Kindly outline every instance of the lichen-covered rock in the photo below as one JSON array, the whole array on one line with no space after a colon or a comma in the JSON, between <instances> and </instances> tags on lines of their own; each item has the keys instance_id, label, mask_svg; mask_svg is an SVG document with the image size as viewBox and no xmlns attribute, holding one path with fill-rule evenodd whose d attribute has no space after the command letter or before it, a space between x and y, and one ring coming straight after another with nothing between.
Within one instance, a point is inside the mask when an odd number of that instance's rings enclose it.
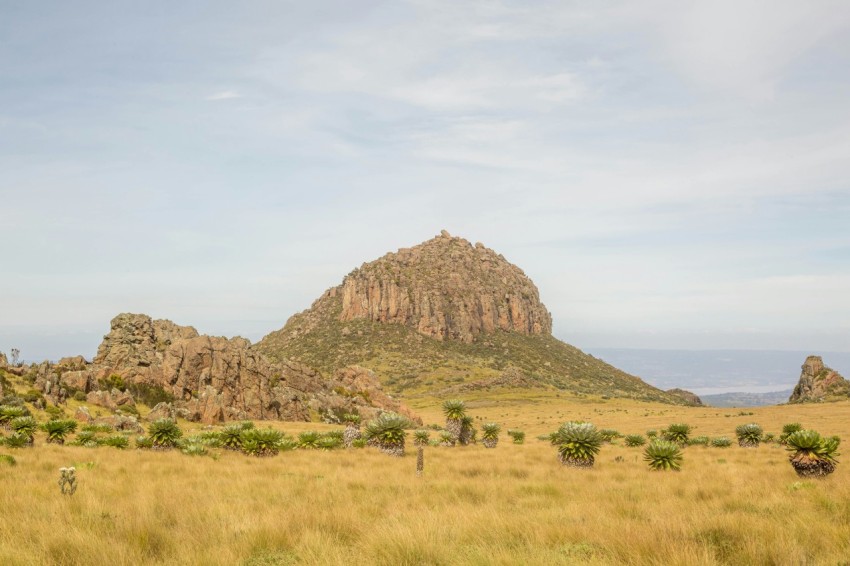
<instances>
[{"instance_id":1,"label":"lichen-covered rock","mask_svg":"<svg viewBox=\"0 0 850 566\"><path fill-rule=\"evenodd\" d=\"M338 290L342 297L341 321L364 318L377 322L400 323L416 329L421 334L439 339L452 339L470 343L480 334L504 329L522 334L551 334L551 314L540 301L537 288L521 269L510 263L502 256L478 243L474 246L467 240L451 236L444 230L440 236L412 248L404 248L360 267L347 276Z\"/></svg>"},{"instance_id":2,"label":"lichen-covered rock","mask_svg":"<svg viewBox=\"0 0 850 566\"><path fill-rule=\"evenodd\" d=\"M94 419L90 413L87 407L83 406L79 406L76 410L73 418L78 421L86 424L93 422Z\"/></svg>"},{"instance_id":3,"label":"lichen-covered rock","mask_svg":"<svg viewBox=\"0 0 850 566\"><path fill-rule=\"evenodd\" d=\"M135 401L132 395L126 391L122 392L114 388L110 391L92 391L87 394L86 401L91 404L103 407L113 411L123 408L135 408Z\"/></svg>"},{"instance_id":4,"label":"lichen-covered rock","mask_svg":"<svg viewBox=\"0 0 850 566\"><path fill-rule=\"evenodd\" d=\"M835 371L825 366L821 356L808 356L802 367L801 375L797 384L789 399L790 403L821 401L836 399L845 399L850 397L850 383Z\"/></svg>"},{"instance_id":5,"label":"lichen-covered rock","mask_svg":"<svg viewBox=\"0 0 850 566\"><path fill-rule=\"evenodd\" d=\"M65 357L60 359L56 366L61 372L68 371L78 371L85 370L88 364L88 363L83 356L74 356L72 357Z\"/></svg>"},{"instance_id":6,"label":"lichen-covered rock","mask_svg":"<svg viewBox=\"0 0 850 566\"><path fill-rule=\"evenodd\" d=\"M667 393L674 395L681 398L686 401L687 404L693 406L703 406L703 403L699 396L689 391L677 388L667 390Z\"/></svg>"}]
</instances>

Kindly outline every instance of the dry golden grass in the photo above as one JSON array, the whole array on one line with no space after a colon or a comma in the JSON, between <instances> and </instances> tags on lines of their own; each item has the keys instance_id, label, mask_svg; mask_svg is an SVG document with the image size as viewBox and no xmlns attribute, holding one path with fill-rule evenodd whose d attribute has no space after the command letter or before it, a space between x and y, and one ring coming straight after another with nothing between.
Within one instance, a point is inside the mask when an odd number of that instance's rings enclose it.
<instances>
[{"instance_id":1,"label":"dry golden grass","mask_svg":"<svg viewBox=\"0 0 850 566\"><path fill-rule=\"evenodd\" d=\"M535 438L566 420L584 418L626 434L661 428L676 421L692 424L694 434L734 436L735 425L753 421L777 434L785 422L798 421L823 433L850 438L850 407L847 403L746 409L755 414L740 416L738 409L683 408L632 402L572 399L510 393L468 400L469 413L527 431L526 445L511 445L504 433L498 447L427 448L425 477L415 478L415 451L398 460L371 449L326 452L297 450L264 460L224 451L218 459L145 451L46 445L40 437L35 449L0 450L14 455L19 463L13 468L0 463L0 564L228 564L682 564L847 564L850 556L850 464L839 465L835 474L823 480L800 481L789 464L784 449L765 444L757 449L688 447L682 472L650 472L642 462L642 449L605 444L593 470L562 468L551 445ZM59 495L58 468L76 464L80 487L72 498ZM419 408L429 422L441 422L437 403L421 399ZM323 425L286 422L278 427L291 433Z\"/></svg>"}]
</instances>

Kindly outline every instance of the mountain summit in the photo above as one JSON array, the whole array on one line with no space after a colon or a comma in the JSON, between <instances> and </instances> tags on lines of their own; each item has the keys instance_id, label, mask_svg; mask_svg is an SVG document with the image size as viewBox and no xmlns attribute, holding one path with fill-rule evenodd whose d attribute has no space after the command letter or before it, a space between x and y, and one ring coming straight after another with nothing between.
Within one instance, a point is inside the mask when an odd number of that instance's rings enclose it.
<instances>
[{"instance_id":1,"label":"mountain summit","mask_svg":"<svg viewBox=\"0 0 850 566\"><path fill-rule=\"evenodd\" d=\"M340 320L346 321L363 318L376 322L400 323L414 329L421 334L441 340L452 339L470 343L479 335L504 330L530 335L551 333L551 316L539 299L538 289L523 272L500 255L478 243L474 246L465 239L450 236L444 229L440 235L420 245L390 253L373 262L364 264L346 277L341 285L342 309Z\"/></svg>"},{"instance_id":2,"label":"mountain summit","mask_svg":"<svg viewBox=\"0 0 850 566\"><path fill-rule=\"evenodd\" d=\"M372 370L394 393L452 395L475 389L540 387L683 404L682 399L657 389L551 336L552 317L540 300L538 289L522 270L492 250L442 231L439 236L411 248L404 248L364 264L347 275L339 285L326 291L309 309L291 317L282 329L271 333L255 346L274 360L293 358L329 374L354 364Z\"/></svg>"}]
</instances>

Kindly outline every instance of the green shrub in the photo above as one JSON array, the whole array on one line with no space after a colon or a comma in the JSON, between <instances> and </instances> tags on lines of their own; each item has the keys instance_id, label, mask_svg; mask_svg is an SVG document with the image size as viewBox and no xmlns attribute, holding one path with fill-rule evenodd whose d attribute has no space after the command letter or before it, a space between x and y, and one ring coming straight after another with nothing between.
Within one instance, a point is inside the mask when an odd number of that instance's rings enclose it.
<instances>
[{"instance_id":1,"label":"green shrub","mask_svg":"<svg viewBox=\"0 0 850 566\"><path fill-rule=\"evenodd\" d=\"M86 393L82 391L75 391L73 395L73 399L76 401L81 402L85 402L87 399Z\"/></svg>"},{"instance_id":2,"label":"green shrub","mask_svg":"<svg viewBox=\"0 0 850 566\"><path fill-rule=\"evenodd\" d=\"M98 380L99 389L109 391L113 389L117 389L123 392L126 388L125 382L121 376L117 374L113 374L105 378Z\"/></svg>"},{"instance_id":3,"label":"green shrub","mask_svg":"<svg viewBox=\"0 0 850 566\"><path fill-rule=\"evenodd\" d=\"M0 454L0 463L6 464L7 465L12 466L16 465L16 461L14 457L10 455L2 454Z\"/></svg>"},{"instance_id":4,"label":"green shrub","mask_svg":"<svg viewBox=\"0 0 850 566\"><path fill-rule=\"evenodd\" d=\"M28 435L15 432L2 439L6 447L13 448L21 448L26 447L31 445L31 439Z\"/></svg>"},{"instance_id":5,"label":"green shrub","mask_svg":"<svg viewBox=\"0 0 850 566\"><path fill-rule=\"evenodd\" d=\"M617 431L613 429L601 429L599 432L604 442L612 442L613 440L622 436L622 434Z\"/></svg>"},{"instance_id":6,"label":"green shrub","mask_svg":"<svg viewBox=\"0 0 850 566\"><path fill-rule=\"evenodd\" d=\"M29 437L31 442L38 425L37 422L32 416L23 416L14 418L10 422L11 430Z\"/></svg>"},{"instance_id":7,"label":"green shrub","mask_svg":"<svg viewBox=\"0 0 850 566\"><path fill-rule=\"evenodd\" d=\"M495 448L497 445L501 428L500 424L490 422L482 425L482 442L486 448Z\"/></svg>"},{"instance_id":8,"label":"green shrub","mask_svg":"<svg viewBox=\"0 0 850 566\"><path fill-rule=\"evenodd\" d=\"M89 423L82 426L80 430L81 432L104 433L109 433L114 431L114 427L112 425L105 423Z\"/></svg>"},{"instance_id":9,"label":"green shrub","mask_svg":"<svg viewBox=\"0 0 850 566\"><path fill-rule=\"evenodd\" d=\"M271 428L261 429L251 428L243 430L241 441L242 449L244 453L252 456L259 457L273 456L278 454L280 450L280 444L283 440L283 435L281 432Z\"/></svg>"},{"instance_id":10,"label":"green shrub","mask_svg":"<svg viewBox=\"0 0 850 566\"><path fill-rule=\"evenodd\" d=\"M671 425L664 431L663 436L664 440L676 443L680 445L684 445L687 443L691 429L690 425L683 423L676 423Z\"/></svg>"},{"instance_id":11,"label":"green shrub","mask_svg":"<svg viewBox=\"0 0 850 566\"><path fill-rule=\"evenodd\" d=\"M739 446L748 448L753 447L758 447L763 433L762 429L758 424L752 423L737 426L735 431Z\"/></svg>"},{"instance_id":12,"label":"green shrub","mask_svg":"<svg viewBox=\"0 0 850 566\"><path fill-rule=\"evenodd\" d=\"M782 432L780 435L779 440L780 444L786 444L787 438L792 434L799 431L803 430L803 427L801 423L796 422L794 423L790 423L783 425Z\"/></svg>"},{"instance_id":13,"label":"green shrub","mask_svg":"<svg viewBox=\"0 0 850 566\"><path fill-rule=\"evenodd\" d=\"M28 411L24 407L11 405L0 405L0 426L9 429L11 425L11 421L16 418L28 415Z\"/></svg>"},{"instance_id":14,"label":"green shrub","mask_svg":"<svg viewBox=\"0 0 850 566\"><path fill-rule=\"evenodd\" d=\"M320 432L313 430L301 432L298 437L298 447L302 449L315 449L319 448L319 441L321 437Z\"/></svg>"},{"instance_id":15,"label":"green shrub","mask_svg":"<svg viewBox=\"0 0 850 566\"><path fill-rule=\"evenodd\" d=\"M136 401L144 404L150 407L153 407L160 403L171 403L175 401L175 397L160 386L154 385L150 385L143 383L132 383L126 389L132 394Z\"/></svg>"},{"instance_id":16,"label":"green shrub","mask_svg":"<svg viewBox=\"0 0 850 566\"><path fill-rule=\"evenodd\" d=\"M149 427L148 434L153 443L152 448L156 450L168 450L177 446L177 442L181 438L183 433L174 420L166 418L155 420Z\"/></svg>"},{"instance_id":17,"label":"green shrub","mask_svg":"<svg viewBox=\"0 0 850 566\"><path fill-rule=\"evenodd\" d=\"M718 437L711 440L711 446L719 448L725 448L731 446L731 440L727 437Z\"/></svg>"},{"instance_id":18,"label":"green shrub","mask_svg":"<svg viewBox=\"0 0 850 566\"><path fill-rule=\"evenodd\" d=\"M207 447L202 444L196 443L186 443L181 450L182 453L189 456L202 456L207 455L208 451Z\"/></svg>"},{"instance_id":19,"label":"green shrub","mask_svg":"<svg viewBox=\"0 0 850 566\"><path fill-rule=\"evenodd\" d=\"M624 440L624 444L629 447L637 447L646 444L646 440L644 436L639 434L635 434L631 435L627 435Z\"/></svg>"},{"instance_id":20,"label":"green shrub","mask_svg":"<svg viewBox=\"0 0 850 566\"><path fill-rule=\"evenodd\" d=\"M507 434L511 437L514 444L523 444L525 439L525 432L517 429L508 429Z\"/></svg>"},{"instance_id":21,"label":"green shrub","mask_svg":"<svg viewBox=\"0 0 850 566\"><path fill-rule=\"evenodd\" d=\"M51 443L64 444L67 436L75 431L78 423L74 420L51 420L41 424L41 429L47 433L47 437L46 442Z\"/></svg>"},{"instance_id":22,"label":"green shrub","mask_svg":"<svg viewBox=\"0 0 850 566\"><path fill-rule=\"evenodd\" d=\"M98 444L119 449L126 449L129 445L129 441L127 437L123 435L119 434L114 434L105 437L99 440Z\"/></svg>"},{"instance_id":23,"label":"green shrub","mask_svg":"<svg viewBox=\"0 0 850 566\"><path fill-rule=\"evenodd\" d=\"M42 392L36 389L31 389L22 395L23 400L29 403L35 403L39 401L44 399Z\"/></svg>"},{"instance_id":24,"label":"green shrub","mask_svg":"<svg viewBox=\"0 0 850 566\"><path fill-rule=\"evenodd\" d=\"M709 444L710 440L708 436L699 436L688 439L688 445L699 445L706 446Z\"/></svg>"},{"instance_id":25,"label":"green shrub","mask_svg":"<svg viewBox=\"0 0 850 566\"><path fill-rule=\"evenodd\" d=\"M800 430L790 434L786 439L787 450L791 452L790 461L797 474L802 477L817 477L829 475L834 471L837 464L838 448L841 440L837 437L824 438L815 430Z\"/></svg>"},{"instance_id":26,"label":"green shrub","mask_svg":"<svg viewBox=\"0 0 850 566\"><path fill-rule=\"evenodd\" d=\"M678 443L670 441L655 439L646 448L644 454L644 459L652 470L680 470L681 464L683 459L681 450Z\"/></svg>"},{"instance_id":27,"label":"green shrub","mask_svg":"<svg viewBox=\"0 0 850 566\"><path fill-rule=\"evenodd\" d=\"M658 434L656 430L651 429L646 431L646 436L651 439L652 439L656 438Z\"/></svg>"},{"instance_id":28,"label":"green shrub","mask_svg":"<svg viewBox=\"0 0 850 566\"><path fill-rule=\"evenodd\" d=\"M137 449L152 449L154 445L152 440L149 436L141 435L136 437L135 444Z\"/></svg>"},{"instance_id":29,"label":"green shrub","mask_svg":"<svg viewBox=\"0 0 850 566\"><path fill-rule=\"evenodd\" d=\"M383 413L375 419L369 422L365 427L363 436L366 440L368 444L377 446L381 452L394 456L404 456L405 440L407 433L405 429L411 426L411 422L406 417L393 413Z\"/></svg>"},{"instance_id":30,"label":"green shrub","mask_svg":"<svg viewBox=\"0 0 850 566\"><path fill-rule=\"evenodd\" d=\"M362 438L358 438L353 440L351 444L353 448L365 448L366 444L366 439Z\"/></svg>"},{"instance_id":31,"label":"green shrub","mask_svg":"<svg viewBox=\"0 0 850 566\"><path fill-rule=\"evenodd\" d=\"M592 467L603 441L600 433L591 423L579 422L566 422L553 435L551 441L558 448L558 458L563 465L575 467Z\"/></svg>"},{"instance_id":32,"label":"green shrub","mask_svg":"<svg viewBox=\"0 0 850 566\"><path fill-rule=\"evenodd\" d=\"M414 446L427 446L430 441L430 434L427 430L423 429L419 429L414 432L413 437L413 442Z\"/></svg>"}]
</instances>

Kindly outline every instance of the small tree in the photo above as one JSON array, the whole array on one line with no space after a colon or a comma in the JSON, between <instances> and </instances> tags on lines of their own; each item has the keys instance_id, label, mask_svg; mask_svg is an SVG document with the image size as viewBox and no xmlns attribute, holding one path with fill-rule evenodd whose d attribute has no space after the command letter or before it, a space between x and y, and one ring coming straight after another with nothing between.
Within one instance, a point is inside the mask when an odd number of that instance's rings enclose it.
<instances>
[{"instance_id":1,"label":"small tree","mask_svg":"<svg viewBox=\"0 0 850 566\"><path fill-rule=\"evenodd\" d=\"M404 455L406 431L405 429L410 426L410 422L406 417L393 413L383 413L377 418L369 422L365 428L364 434L364 438L378 447L380 451L386 454L399 457Z\"/></svg>"},{"instance_id":2,"label":"small tree","mask_svg":"<svg viewBox=\"0 0 850 566\"><path fill-rule=\"evenodd\" d=\"M443 403L442 407L446 420L446 429L454 438L456 442L460 439L463 425L463 419L465 415L465 403L461 400L448 400Z\"/></svg>"},{"instance_id":3,"label":"small tree","mask_svg":"<svg viewBox=\"0 0 850 566\"><path fill-rule=\"evenodd\" d=\"M19 361L20 355L20 350L17 348L12 348L11 351L11 356L12 364L13 366L17 366Z\"/></svg>"},{"instance_id":4,"label":"small tree","mask_svg":"<svg viewBox=\"0 0 850 566\"><path fill-rule=\"evenodd\" d=\"M483 434L482 435L482 439L483 443L486 448L494 448L497 446L499 438L499 434L501 430L501 426L497 423L485 423L482 427Z\"/></svg>"}]
</instances>

